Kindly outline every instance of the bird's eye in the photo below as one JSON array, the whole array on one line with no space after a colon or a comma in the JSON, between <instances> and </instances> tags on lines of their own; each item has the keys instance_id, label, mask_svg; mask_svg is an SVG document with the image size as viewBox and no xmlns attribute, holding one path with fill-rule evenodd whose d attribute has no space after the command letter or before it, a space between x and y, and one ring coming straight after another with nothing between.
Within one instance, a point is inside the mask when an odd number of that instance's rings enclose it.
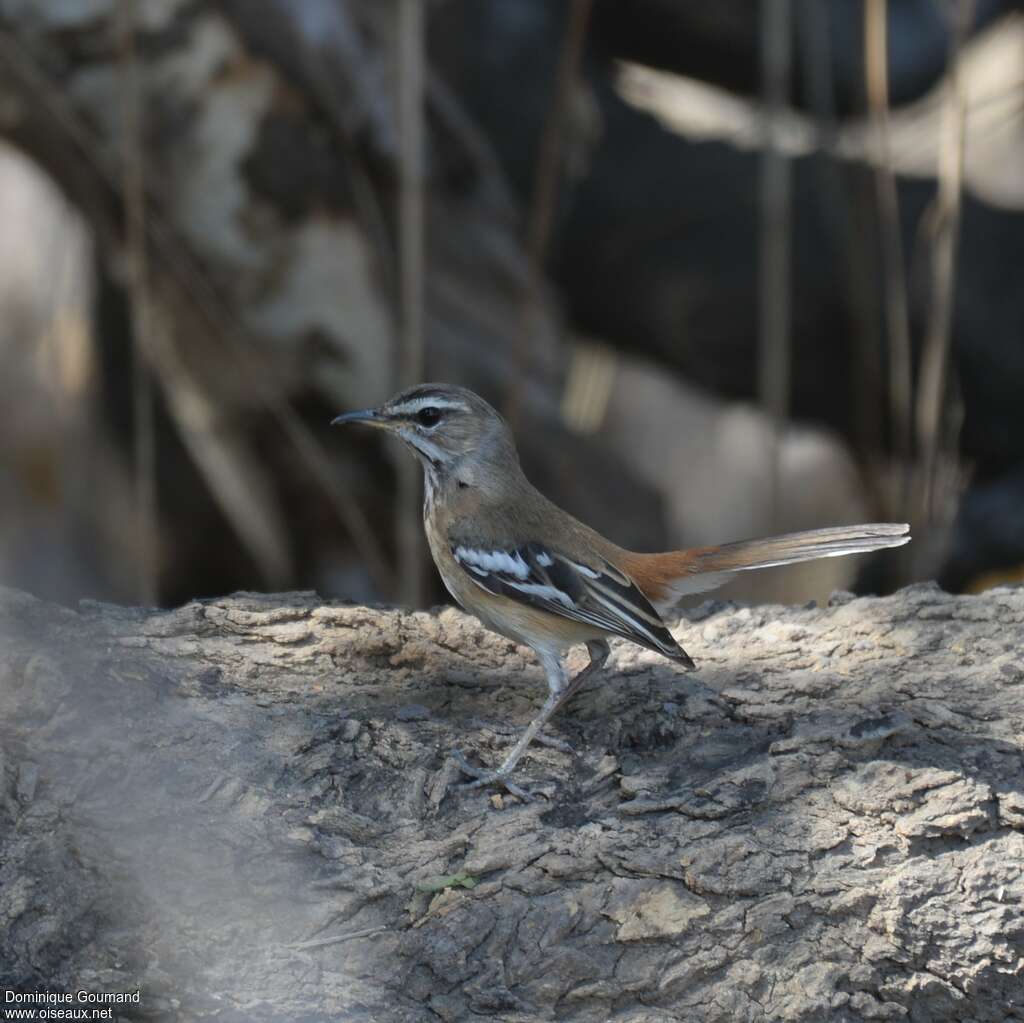
<instances>
[{"instance_id":1,"label":"bird's eye","mask_svg":"<svg viewBox=\"0 0 1024 1023\"><path fill-rule=\"evenodd\" d=\"M416 413L416 419L419 424L425 427L431 427L435 425L440 421L442 414L438 408L429 406L423 408Z\"/></svg>"}]
</instances>

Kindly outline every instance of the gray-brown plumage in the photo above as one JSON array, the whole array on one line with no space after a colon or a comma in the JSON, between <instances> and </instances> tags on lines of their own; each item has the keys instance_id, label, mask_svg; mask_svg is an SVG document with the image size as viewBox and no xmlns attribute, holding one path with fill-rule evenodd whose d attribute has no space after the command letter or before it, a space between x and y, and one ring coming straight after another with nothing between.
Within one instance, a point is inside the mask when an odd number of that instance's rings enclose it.
<instances>
[{"instance_id":1,"label":"gray-brown plumage","mask_svg":"<svg viewBox=\"0 0 1024 1023\"><path fill-rule=\"evenodd\" d=\"M608 637L618 636L647 647L693 669L693 662L672 636L661 617L684 595L715 588L740 571L899 546L909 541L907 525L888 523L831 528L689 550L644 554L622 549L550 502L531 485L522 472L511 432L502 417L486 402L468 389L442 384L422 384L395 396L380 407L338 416L334 424L359 422L385 429L402 439L422 461L425 481L424 526L431 552L444 583L457 602L491 629L534 649L546 673L550 692L541 710L497 770L480 770L455 753L463 771L476 779L472 786L497 782L526 799L530 795L509 780L519 758L554 713L608 657ZM570 681L561 661L567 647L586 643L592 663Z\"/></svg>"}]
</instances>

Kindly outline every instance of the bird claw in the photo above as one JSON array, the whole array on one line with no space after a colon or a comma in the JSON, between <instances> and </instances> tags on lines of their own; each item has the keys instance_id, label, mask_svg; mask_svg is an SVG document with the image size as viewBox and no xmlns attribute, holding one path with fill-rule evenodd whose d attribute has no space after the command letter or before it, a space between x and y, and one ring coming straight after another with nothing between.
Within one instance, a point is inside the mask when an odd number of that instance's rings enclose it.
<instances>
[{"instance_id":1,"label":"bird claw","mask_svg":"<svg viewBox=\"0 0 1024 1023\"><path fill-rule=\"evenodd\" d=\"M573 753L573 747L567 742L545 734L542 732L533 738L535 744L564 753L569 754Z\"/></svg>"},{"instance_id":2,"label":"bird claw","mask_svg":"<svg viewBox=\"0 0 1024 1023\"><path fill-rule=\"evenodd\" d=\"M571 754L575 751L570 743L540 731L532 740L533 744L567 754ZM473 723L501 736L515 736L518 730L508 726L487 721L478 721Z\"/></svg>"},{"instance_id":3,"label":"bird claw","mask_svg":"<svg viewBox=\"0 0 1024 1023\"><path fill-rule=\"evenodd\" d=\"M508 772L498 769L484 769L471 764L458 749L451 751L450 756L461 772L473 778L473 781L459 784L456 788L468 790L479 788L492 784L501 786L508 792L525 802L531 802L536 798L529 791L514 783L508 778Z\"/></svg>"}]
</instances>

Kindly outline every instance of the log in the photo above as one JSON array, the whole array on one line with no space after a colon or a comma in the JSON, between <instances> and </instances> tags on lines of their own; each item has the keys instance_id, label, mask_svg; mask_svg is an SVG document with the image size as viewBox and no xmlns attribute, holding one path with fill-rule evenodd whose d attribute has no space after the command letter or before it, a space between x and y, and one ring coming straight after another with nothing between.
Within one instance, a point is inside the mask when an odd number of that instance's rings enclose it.
<instances>
[{"instance_id":1,"label":"log","mask_svg":"<svg viewBox=\"0 0 1024 1023\"><path fill-rule=\"evenodd\" d=\"M350 1020L810 1021L1020 1019L1024 987L1024 718L1024 587L956 597L924 584L882 599L837 594L826 607L745 607L709 602L683 616L674 632L700 665L691 675L646 651L616 642L605 681L586 688L550 730L576 752L538 746L524 759L521 778L546 794L529 805L496 793L455 790L451 747L493 764L542 698L543 675L527 653L451 608L424 613L323 602L314 593L236 594L165 611L85 603L74 611L7 589L0 595L0 988L23 991L141 992L136 1012L149 1019L241 1021Z\"/></svg>"}]
</instances>

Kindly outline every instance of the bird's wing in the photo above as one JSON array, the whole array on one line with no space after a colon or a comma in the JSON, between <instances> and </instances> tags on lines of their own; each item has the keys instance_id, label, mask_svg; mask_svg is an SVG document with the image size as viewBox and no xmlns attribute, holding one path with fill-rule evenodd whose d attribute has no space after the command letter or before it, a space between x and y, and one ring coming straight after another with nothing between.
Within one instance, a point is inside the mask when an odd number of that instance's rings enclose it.
<instances>
[{"instance_id":1,"label":"bird's wing","mask_svg":"<svg viewBox=\"0 0 1024 1023\"><path fill-rule=\"evenodd\" d=\"M584 564L537 543L531 543L512 549L452 543L451 551L456 561L475 584L485 591L573 620L592 625L611 634L622 637L692 667L693 662L672 636L650 601L628 576L603 559L596 565Z\"/></svg>"}]
</instances>

